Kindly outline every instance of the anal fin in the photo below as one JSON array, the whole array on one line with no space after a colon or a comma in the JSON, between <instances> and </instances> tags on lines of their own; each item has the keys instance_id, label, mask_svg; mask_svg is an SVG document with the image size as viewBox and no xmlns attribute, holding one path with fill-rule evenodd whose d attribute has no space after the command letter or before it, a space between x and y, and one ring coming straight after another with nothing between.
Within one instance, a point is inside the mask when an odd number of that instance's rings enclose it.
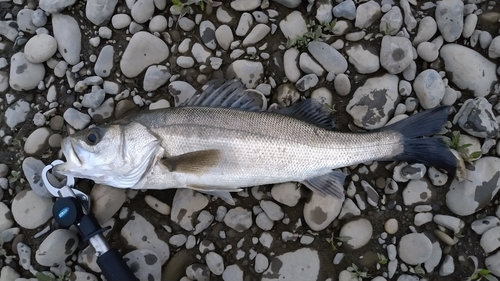
<instances>
[{"instance_id":1,"label":"anal fin","mask_svg":"<svg viewBox=\"0 0 500 281\"><path fill-rule=\"evenodd\" d=\"M170 172L175 172L195 174L200 174L206 172L210 168L214 167L219 163L220 157L220 151L215 149L211 150L206 150L191 152L176 156L164 158L160 160L162 164L164 164Z\"/></svg>"},{"instance_id":2,"label":"anal fin","mask_svg":"<svg viewBox=\"0 0 500 281\"><path fill-rule=\"evenodd\" d=\"M339 171L332 171L330 173L312 178L307 179L301 182L310 189L314 191L319 193L328 195L344 200L345 198L344 190L344 186L343 186L346 176L345 174Z\"/></svg>"},{"instance_id":3,"label":"anal fin","mask_svg":"<svg viewBox=\"0 0 500 281\"><path fill-rule=\"evenodd\" d=\"M208 191L206 190L196 190L199 192L219 198L228 204L234 206L235 204L235 202L233 198L230 193L230 192L225 191L213 190Z\"/></svg>"}]
</instances>

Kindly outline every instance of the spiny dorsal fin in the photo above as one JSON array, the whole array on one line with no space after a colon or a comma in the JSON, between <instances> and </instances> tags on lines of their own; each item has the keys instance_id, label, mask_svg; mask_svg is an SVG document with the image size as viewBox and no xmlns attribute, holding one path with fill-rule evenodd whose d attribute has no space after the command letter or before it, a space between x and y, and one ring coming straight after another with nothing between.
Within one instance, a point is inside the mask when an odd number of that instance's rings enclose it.
<instances>
[{"instance_id":1,"label":"spiny dorsal fin","mask_svg":"<svg viewBox=\"0 0 500 281\"><path fill-rule=\"evenodd\" d=\"M310 123L322 128L330 130L334 129L334 121L333 119L326 110L325 106L318 101L311 98L302 101L288 108L280 109L275 112L282 114L290 116Z\"/></svg>"},{"instance_id":2,"label":"spiny dorsal fin","mask_svg":"<svg viewBox=\"0 0 500 281\"><path fill-rule=\"evenodd\" d=\"M224 80L218 79L219 80L214 80L207 83L208 87L200 94L194 96L182 106L199 106L210 107L233 108L242 109L250 111L260 111L264 103L263 99L265 99L264 95L258 91L254 90L248 90L239 79L233 79L224 83Z\"/></svg>"},{"instance_id":3,"label":"spiny dorsal fin","mask_svg":"<svg viewBox=\"0 0 500 281\"><path fill-rule=\"evenodd\" d=\"M210 168L214 167L219 163L220 157L220 151L214 149L212 150L206 150L191 152L176 156L161 159L160 161L165 165L170 172L175 172L196 174L200 174L206 172Z\"/></svg>"},{"instance_id":4,"label":"spiny dorsal fin","mask_svg":"<svg viewBox=\"0 0 500 281\"><path fill-rule=\"evenodd\" d=\"M343 186L346 176L345 174L339 171L332 171L330 173L312 178L307 179L301 182L305 185L310 189L314 191L322 194L326 194L343 200L345 199L344 190Z\"/></svg>"}]
</instances>

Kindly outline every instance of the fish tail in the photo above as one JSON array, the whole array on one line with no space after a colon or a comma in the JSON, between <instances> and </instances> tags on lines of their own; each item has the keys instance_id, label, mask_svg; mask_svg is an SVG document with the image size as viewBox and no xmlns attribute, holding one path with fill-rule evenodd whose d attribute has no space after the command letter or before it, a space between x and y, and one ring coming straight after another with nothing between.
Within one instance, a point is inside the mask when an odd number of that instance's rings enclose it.
<instances>
[{"instance_id":1,"label":"fish tail","mask_svg":"<svg viewBox=\"0 0 500 281\"><path fill-rule=\"evenodd\" d=\"M403 143L403 152L393 157L392 160L404 161L416 163L420 163L445 170L452 174L456 173L458 163L457 159L441 138L437 137L424 137L439 133L447 121L449 110L449 106L442 106L419 113L383 128L384 131L388 130L397 132L402 135Z\"/></svg>"}]
</instances>

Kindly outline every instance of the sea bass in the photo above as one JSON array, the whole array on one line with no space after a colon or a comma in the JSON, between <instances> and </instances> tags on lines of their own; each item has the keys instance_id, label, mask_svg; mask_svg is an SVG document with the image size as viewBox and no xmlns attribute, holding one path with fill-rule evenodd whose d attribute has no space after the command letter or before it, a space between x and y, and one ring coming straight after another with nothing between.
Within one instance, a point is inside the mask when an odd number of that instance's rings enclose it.
<instances>
[{"instance_id":1,"label":"sea bass","mask_svg":"<svg viewBox=\"0 0 500 281\"><path fill-rule=\"evenodd\" d=\"M447 121L448 107L440 107L419 113L378 130L365 133L335 132L332 128L331 120L320 103L311 99L307 99L293 106L276 112L262 111L256 101L259 97L255 92L246 89L240 81L234 79L225 83L218 81L209 83L207 89L183 106L141 112L108 124L87 129L71 135L62 141L62 149L66 162L55 167L56 173L90 179L97 183L104 184L119 188L150 189L188 188L225 198L229 192L238 191L245 187L293 181L302 183L314 191L344 199L344 173L334 169L376 160L418 162L454 173L457 166L457 159L438 137L425 137L439 132Z\"/></svg>"}]
</instances>

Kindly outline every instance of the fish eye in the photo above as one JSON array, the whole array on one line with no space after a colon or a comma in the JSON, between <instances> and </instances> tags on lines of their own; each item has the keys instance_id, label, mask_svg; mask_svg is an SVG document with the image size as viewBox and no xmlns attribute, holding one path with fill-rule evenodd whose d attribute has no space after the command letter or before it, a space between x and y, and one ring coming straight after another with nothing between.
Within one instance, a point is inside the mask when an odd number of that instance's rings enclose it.
<instances>
[{"instance_id":1,"label":"fish eye","mask_svg":"<svg viewBox=\"0 0 500 281\"><path fill-rule=\"evenodd\" d=\"M96 129L91 129L86 133L85 137L85 141L90 145L94 145L97 144L100 140L101 136L99 131Z\"/></svg>"}]
</instances>

